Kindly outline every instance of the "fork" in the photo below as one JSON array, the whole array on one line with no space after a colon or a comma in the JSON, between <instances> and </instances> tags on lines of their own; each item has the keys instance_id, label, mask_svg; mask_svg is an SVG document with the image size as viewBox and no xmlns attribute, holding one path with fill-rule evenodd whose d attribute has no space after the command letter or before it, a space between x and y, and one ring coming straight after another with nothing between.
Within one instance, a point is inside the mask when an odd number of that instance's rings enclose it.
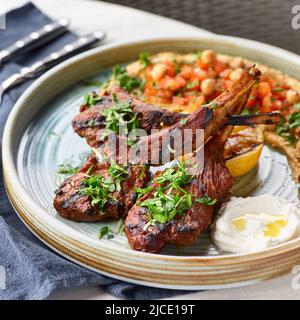
<instances>
[{"instance_id":1,"label":"fork","mask_svg":"<svg viewBox=\"0 0 300 320\"><path fill-rule=\"evenodd\" d=\"M12 44L8 47L0 51L0 65L14 58L18 55L22 53L22 54L29 51L41 46L46 43L62 34L67 31L67 27L69 23L69 19L65 18L61 18L53 22L45 25L40 29L34 32L33 32L21 39Z\"/></svg>"},{"instance_id":2,"label":"fork","mask_svg":"<svg viewBox=\"0 0 300 320\"><path fill-rule=\"evenodd\" d=\"M83 50L98 42L103 40L105 37L105 33L102 31L98 31L81 37L74 42L66 45L60 50L52 53L47 57L39 61L28 67L22 68L19 73L14 74L5 80L0 84L0 104L1 104L4 92L13 87L29 79L35 78L39 75L44 71L52 67L60 61L71 55L75 53Z\"/></svg>"}]
</instances>

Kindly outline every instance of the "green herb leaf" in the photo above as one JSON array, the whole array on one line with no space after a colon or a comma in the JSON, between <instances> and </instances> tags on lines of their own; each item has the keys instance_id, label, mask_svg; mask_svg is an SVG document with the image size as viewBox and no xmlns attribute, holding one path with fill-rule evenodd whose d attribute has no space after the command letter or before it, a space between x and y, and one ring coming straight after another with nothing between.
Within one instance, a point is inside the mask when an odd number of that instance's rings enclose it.
<instances>
[{"instance_id":1,"label":"green herb leaf","mask_svg":"<svg viewBox=\"0 0 300 320\"><path fill-rule=\"evenodd\" d=\"M210 108L211 110L215 110L217 108L217 104L214 102L212 103L210 103L202 105L203 108Z\"/></svg>"},{"instance_id":2,"label":"green herb leaf","mask_svg":"<svg viewBox=\"0 0 300 320\"><path fill-rule=\"evenodd\" d=\"M150 223L158 222L159 223L168 223L177 215L181 215L192 207L192 195L181 187L191 182L193 178L183 163L178 163L177 167L173 167L166 170L159 176L154 179L155 187L151 186L143 189L137 189L139 199L144 195L150 192L154 191L153 196L138 204L148 209L148 214L147 216Z\"/></svg>"},{"instance_id":3,"label":"green herb leaf","mask_svg":"<svg viewBox=\"0 0 300 320\"><path fill-rule=\"evenodd\" d=\"M104 226L100 228L98 234L99 239L101 239L105 236L108 236L108 238L111 233L112 232L108 226Z\"/></svg>"},{"instance_id":4,"label":"green herb leaf","mask_svg":"<svg viewBox=\"0 0 300 320\"><path fill-rule=\"evenodd\" d=\"M98 96L95 92L91 92L89 93L85 96L83 101L83 105L92 106L93 106L99 103L100 101L101 103L102 97Z\"/></svg>"},{"instance_id":5,"label":"green herb leaf","mask_svg":"<svg viewBox=\"0 0 300 320\"><path fill-rule=\"evenodd\" d=\"M187 124L188 120L186 117L185 119L181 119L180 122L181 125L183 125Z\"/></svg>"},{"instance_id":6,"label":"green herb leaf","mask_svg":"<svg viewBox=\"0 0 300 320\"><path fill-rule=\"evenodd\" d=\"M289 116L287 121L285 121L283 117L276 128L276 133L281 136L286 140L292 145L296 145L297 139L293 133L293 129L298 128L300 125L300 114L299 112L295 112L290 115Z\"/></svg>"},{"instance_id":7,"label":"green herb leaf","mask_svg":"<svg viewBox=\"0 0 300 320\"><path fill-rule=\"evenodd\" d=\"M196 199L195 201L201 204L203 204L209 206L214 205L217 201L217 199L213 199L206 195L204 197Z\"/></svg>"},{"instance_id":8,"label":"green herb leaf","mask_svg":"<svg viewBox=\"0 0 300 320\"><path fill-rule=\"evenodd\" d=\"M110 132L112 131L116 133L119 133L121 126L124 130L123 134L127 135L133 130L139 128L139 123L136 114L132 111L131 106L131 100L125 101L118 101L116 95L113 95L114 103L111 107L103 110L102 114L106 119L105 125L105 129L103 134L103 138L107 137Z\"/></svg>"},{"instance_id":9,"label":"green herb leaf","mask_svg":"<svg viewBox=\"0 0 300 320\"><path fill-rule=\"evenodd\" d=\"M136 89L143 91L145 83L145 81L141 80L141 79L129 76L125 68L118 65L114 67L113 71L113 75L114 79L118 81L121 88L129 92L130 92Z\"/></svg>"},{"instance_id":10,"label":"green herb leaf","mask_svg":"<svg viewBox=\"0 0 300 320\"><path fill-rule=\"evenodd\" d=\"M107 202L109 198L111 198L110 194L112 189L112 185L114 187L113 181L108 181L106 180L101 176L95 174L88 177L84 180L83 185L79 192L80 195L84 195L88 196L91 200L91 205L94 206L98 206L100 210L103 210L105 205Z\"/></svg>"},{"instance_id":11,"label":"green herb leaf","mask_svg":"<svg viewBox=\"0 0 300 320\"><path fill-rule=\"evenodd\" d=\"M139 60L143 68L146 68L150 63L150 59L149 61L150 54L147 52L142 52L141 54L140 52L139 59Z\"/></svg>"},{"instance_id":12,"label":"green herb leaf","mask_svg":"<svg viewBox=\"0 0 300 320\"><path fill-rule=\"evenodd\" d=\"M186 87L187 89L191 89L198 86L199 84L199 80L197 80L199 79L195 80L187 84Z\"/></svg>"},{"instance_id":13,"label":"green herb leaf","mask_svg":"<svg viewBox=\"0 0 300 320\"><path fill-rule=\"evenodd\" d=\"M58 168L57 173L60 174L76 174L79 170L79 168L78 167L74 167L68 164L69 165L60 165Z\"/></svg>"}]
</instances>

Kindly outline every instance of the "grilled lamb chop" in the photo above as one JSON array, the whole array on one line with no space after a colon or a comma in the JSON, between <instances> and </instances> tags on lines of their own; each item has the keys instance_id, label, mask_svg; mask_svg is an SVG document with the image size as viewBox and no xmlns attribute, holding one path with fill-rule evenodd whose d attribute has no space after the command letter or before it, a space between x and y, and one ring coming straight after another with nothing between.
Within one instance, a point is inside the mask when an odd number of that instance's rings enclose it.
<instances>
[{"instance_id":1,"label":"grilled lamb chop","mask_svg":"<svg viewBox=\"0 0 300 320\"><path fill-rule=\"evenodd\" d=\"M118 163L125 163L129 160L132 163L139 163L155 165L163 164L163 160L171 156L170 161L175 154L170 153L170 149L175 149L174 145L176 141L176 135L183 133L185 129L189 129L191 133L191 139L185 139L180 146L182 149L181 155L188 149L187 145L191 146L193 151L199 146L196 145L198 129L204 129L204 141L207 141L209 137L217 133L220 128L224 125L229 115L231 115L240 102L248 93L260 75L260 71L257 68L253 67L243 72L239 80L233 83L231 87L226 90L206 107L201 108L187 117L185 121L181 121L177 123L169 128L163 129L157 133L141 137L133 148L129 148L125 136L115 136L115 141L111 140L110 143L105 142L99 149L101 153L105 154L108 158L113 159ZM153 158L152 149L156 155L156 162L149 163L149 160ZM170 140L170 143L166 146L164 142ZM116 144L118 153L116 155Z\"/></svg>"},{"instance_id":2,"label":"grilled lamb chop","mask_svg":"<svg viewBox=\"0 0 300 320\"><path fill-rule=\"evenodd\" d=\"M233 184L233 178L225 165L224 154L224 145L233 128L232 126L227 126L221 132L214 135L204 147L204 166L202 172L194 177L174 193L178 194L178 190L184 189L191 197L192 201L192 206L180 214L176 214L173 218L165 223L150 223L152 213L149 211L149 207L142 205L147 201L153 199L162 182L158 179L163 173L157 176L149 191L132 208L129 212L125 221L124 230L130 245L135 250L154 253L160 252L168 243L180 246L192 244L198 237L203 232L207 229L212 222L213 218L213 203L205 204L197 201L197 199L212 199L219 205L229 195L229 191ZM241 98L234 111L237 114L241 112L247 100L247 95ZM174 190L168 188L162 192L168 194L169 191L174 192ZM159 197L156 201L161 203Z\"/></svg>"},{"instance_id":3,"label":"grilled lamb chop","mask_svg":"<svg viewBox=\"0 0 300 320\"><path fill-rule=\"evenodd\" d=\"M223 156L224 144L222 140L218 137L214 137L205 145L205 160L203 172L199 175L194 177L192 181L187 185L182 188L191 194L193 201L193 207L181 215L177 215L169 223L150 225L147 229L148 219L148 209L139 205L146 200L153 198L153 193L158 187L157 183L152 185L153 190L141 198L139 202L133 206L129 212L125 221L124 229L130 245L135 250L154 253L160 252L168 243L180 246L192 244L198 237L201 233L205 231L212 222L213 216L213 205L206 205L196 202L195 199L207 196L218 201L219 204L226 198L233 183L233 179L225 165Z\"/></svg>"},{"instance_id":4,"label":"grilled lamb chop","mask_svg":"<svg viewBox=\"0 0 300 320\"><path fill-rule=\"evenodd\" d=\"M109 178L109 169L111 165L109 163L103 164L99 162L94 154L91 154L78 173L72 176L62 183L56 193L54 201L54 207L61 216L68 219L79 222L91 222L100 221L104 219L111 218L118 219L125 216L130 208L133 206L136 200L136 194L135 189L139 187L145 187L150 179L149 167L143 166L129 166L126 168L128 175L125 180L121 182L121 186L120 190L116 190L110 194L110 197L104 206L103 210L100 210L98 205L92 205L91 198L87 195L81 193L85 181L87 177L95 175L100 177Z\"/></svg>"},{"instance_id":5,"label":"grilled lamb chop","mask_svg":"<svg viewBox=\"0 0 300 320\"><path fill-rule=\"evenodd\" d=\"M153 129L161 129L165 127L171 126L188 117L188 114L172 112L162 108L147 104L119 88L114 88L111 93L106 92L95 106L88 107L87 105L82 105L80 114L75 116L72 121L72 125L75 132L80 136L86 139L87 143L92 147L97 147L104 142L102 135L105 125L106 118L102 114L103 110L110 108L114 104L112 95L115 93L119 101L129 101L133 112L137 114L137 118L139 122L139 128L145 130L149 135L152 128ZM244 125L267 124L275 124L280 122L280 113L265 113L267 114L242 115L229 116L225 123L227 125Z\"/></svg>"},{"instance_id":6,"label":"grilled lamb chop","mask_svg":"<svg viewBox=\"0 0 300 320\"><path fill-rule=\"evenodd\" d=\"M85 138L91 147L96 147L103 143L102 135L106 122L106 118L102 114L103 110L110 108L114 103L113 95L115 94L118 101L129 102L132 110L137 116L139 124L139 128L145 130L149 135L152 128L153 129L160 129L165 126L169 126L178 122L188 115L173 112L151 105L145 103L119 88L115 88L111 93L106 92L101 98L97 105L91 107L81 106L81 113L73 118L72 125L75 132L80 136Z\"/></svg>"},{"instance_id":7,"label":"grilled lamb chop","mask_svg":"<svg viewBox=\"0 0 300 320\"><path fill-rule=\"evenodd\" d=\"M122 182L120 191L115 190L110 196L104 207L100 211L97 205L92 205L90 196L81 192L83 186L88 175L95 174L100 177L108 178L110 166L110 163L100 163L94 155L89 158L87 162L79 172L65 181L58 189L54 202L54 206L60 215L66 218L77 221L99 221L105 218L118 218L125 215L134 203L136 194L133 190L145 186L149 180L149 167L138 165L129 165L128 170L128 177ZM197 128L204 128L206 140L212 134L216 133L220 127L224 124L226 117L233 112L236 107L245 96L254 83L256 78L259 74L258 70L254 68L248 72L244 72L240 80L213 102L217 106L216 111L211 108L204 108L189 116L187 123L180 123L170 128L182 130L186 128L191 129L195 134ZM103 153L107 158L114 159L109 153L109 144L105 143L106 148ZM146 138L146 143L151 143L151 135ZM168 131L164 131L159 133L161 136ZM119 156L123 151L119 149ZM160 145L158 151L163 147ZM138 143L142 143L142 139ZM122 140L122 137L117 138Z\"/></svg>"}]
</instances>

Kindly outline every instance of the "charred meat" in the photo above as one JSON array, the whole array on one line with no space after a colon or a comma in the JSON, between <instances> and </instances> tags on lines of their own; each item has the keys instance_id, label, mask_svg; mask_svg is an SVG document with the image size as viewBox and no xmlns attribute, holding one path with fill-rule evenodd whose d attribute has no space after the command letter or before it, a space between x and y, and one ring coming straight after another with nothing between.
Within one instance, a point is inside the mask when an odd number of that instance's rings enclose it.
<instances>
[{"instance_id":1,"label":"charred meat","mask_svg":"<svg viewBox=\"0 0 300 320\"><path fill-rule=\"evenodd\" d=\"M118 219L125 216L130 208L134 205L137 195L135 189L139 187L141 188L146 186L150 179L149 168L146 166L131 166L123 167L116 164L104 163L100 163L95 155L92 154L79 172L64 181L58 189L54 201L54 207L61 216L68 219L79 222L90 222L99 221L109 218Z\"/></svg>"}]
</instances>

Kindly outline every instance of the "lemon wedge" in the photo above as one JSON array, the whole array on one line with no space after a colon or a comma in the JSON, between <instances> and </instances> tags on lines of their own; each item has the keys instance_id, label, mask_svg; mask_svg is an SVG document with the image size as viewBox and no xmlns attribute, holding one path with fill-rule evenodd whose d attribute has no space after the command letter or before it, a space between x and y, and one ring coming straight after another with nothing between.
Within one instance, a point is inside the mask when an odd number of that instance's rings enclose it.
<instances>
[{"instance_id":1,"label":"lemon wedge","mask_svg":"<svg viewBox=\"0 0 300 320\"><path fill-rule=\"evenodd\" d=\"M259 160L263 147L263 130L259 127L235 127L233 131L225 145L225 152L224 154L226 162L226 165L230 172L233 177L236 177L244 175L256 166Z\"/></svg>"}]
</instances>

